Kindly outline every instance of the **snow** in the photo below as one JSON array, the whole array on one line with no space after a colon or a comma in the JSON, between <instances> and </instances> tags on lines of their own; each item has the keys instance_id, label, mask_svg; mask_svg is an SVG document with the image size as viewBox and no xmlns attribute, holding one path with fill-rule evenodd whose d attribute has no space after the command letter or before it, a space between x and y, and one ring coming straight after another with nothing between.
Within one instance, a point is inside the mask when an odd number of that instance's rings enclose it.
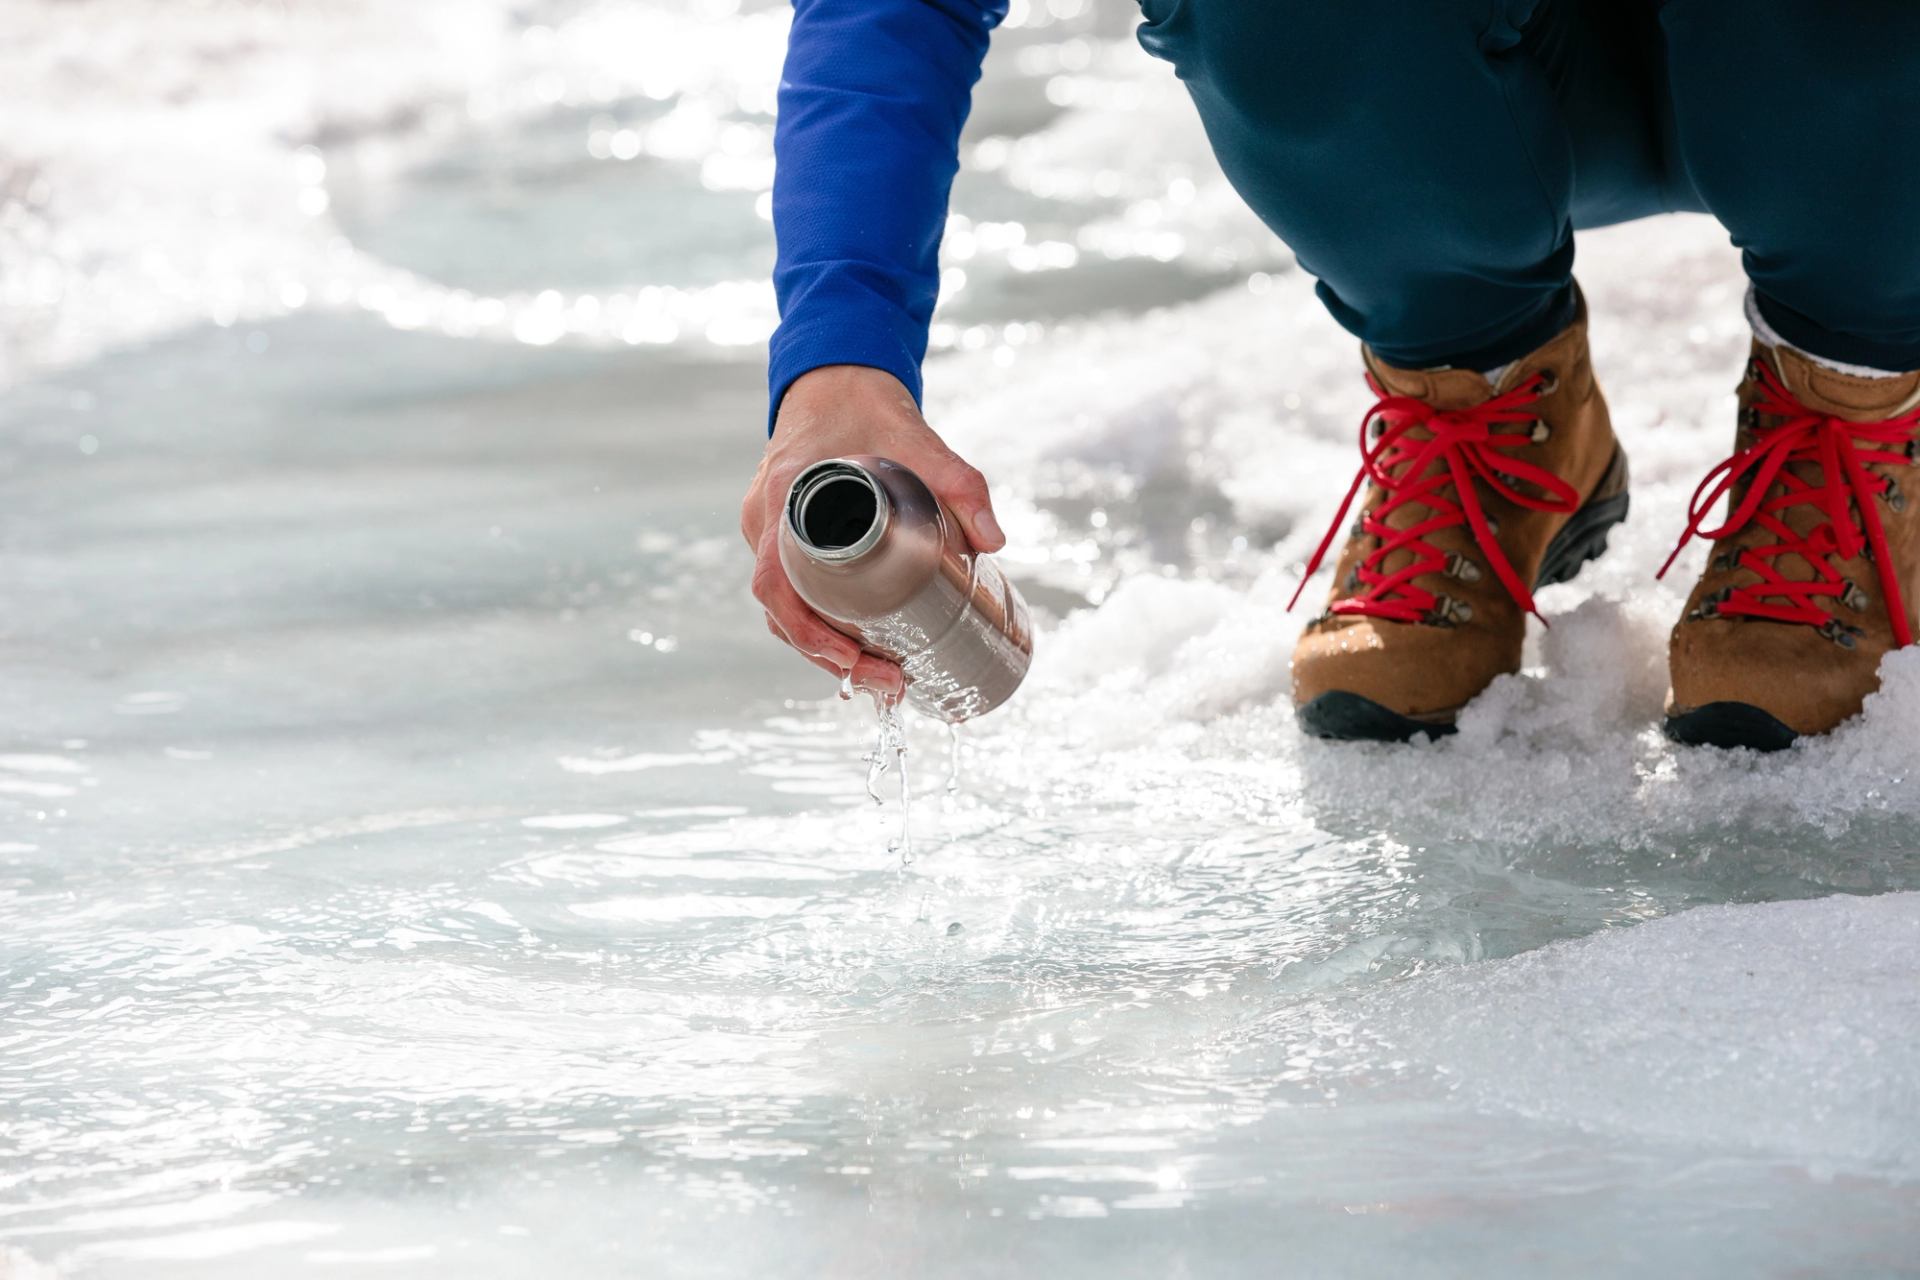
<instances>
[{"instance_id":1,"label":"snow","mask_svg":"<svg viewBox=\"0 0 1920 1280\"><path fill-rule=\"evenodd\" d=\"M1592 1130L1680 1142L1728 1142L1804 1162L1827 1177L1838 1171L1920 1175L1920 986L1914 982L1914 956L1920 953L1920 893L1698 908L1670 918L1559 943L1505 960L1411 978L1365 1001L1367 1019L1392 1049L1436 1072L1471 1105Z\"/></svg>"}]
</instances>

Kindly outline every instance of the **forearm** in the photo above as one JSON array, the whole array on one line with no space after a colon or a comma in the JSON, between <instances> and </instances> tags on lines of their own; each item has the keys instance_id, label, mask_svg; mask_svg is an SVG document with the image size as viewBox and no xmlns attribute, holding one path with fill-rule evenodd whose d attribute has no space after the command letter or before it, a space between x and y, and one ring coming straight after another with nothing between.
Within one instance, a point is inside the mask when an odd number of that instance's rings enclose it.
<instances>
[{"instance_id":1,"label":"forearm","mask_svg":"<svg viewBox=\"0 0 1920 1280\"><path fill-rule=\"evenodd\" d=\"M938 290L938 249L963 125L992 27L1005 12L1005 0L797 0L779 99L773 210L778 252L774 281L782 321L770 345L769 379L773 410L792 381L812 368L833 364L868 365L893 374L919 399L928 325Z\"/></svg>"}]
</instances>

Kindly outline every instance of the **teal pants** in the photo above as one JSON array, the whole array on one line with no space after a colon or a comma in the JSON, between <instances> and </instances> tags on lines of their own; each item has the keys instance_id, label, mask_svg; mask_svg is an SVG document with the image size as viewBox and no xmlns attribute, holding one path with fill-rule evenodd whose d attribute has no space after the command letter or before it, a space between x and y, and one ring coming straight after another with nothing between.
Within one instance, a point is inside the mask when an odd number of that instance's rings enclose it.
<instances>
[{"instance_id":1,"label":"teal pants","mask_svg":"<svg viewBox=\"0 0 1920 1280\"><path fill-rule=\"evenodd\" d=\"M1573 231L1676 209L1711 212L1739 246L1763 316L1791 343L1830 359L1891 370L1920 369L1920 0L1142 0L1141 44L1172 64L1192 95L1227 178L1312 275L1333 316L1395 365L1490 367L1524 355L1563 327L1572 312Z\"/></svg>"}]
</instances>

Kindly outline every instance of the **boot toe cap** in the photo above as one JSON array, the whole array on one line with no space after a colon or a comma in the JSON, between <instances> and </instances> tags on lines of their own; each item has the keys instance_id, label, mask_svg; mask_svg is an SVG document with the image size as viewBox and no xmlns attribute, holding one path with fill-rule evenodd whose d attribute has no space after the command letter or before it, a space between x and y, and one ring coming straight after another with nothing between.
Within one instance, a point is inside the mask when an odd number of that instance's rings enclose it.
<instances>
[{"instance_id":1,"label":"boot toe cap","mask_svg":"<svg viewBox=\"0 0 1920 1280\"><path fill-rule=\"evenodd\" d=\"M1811 627L1766 622L1708 619L1682 622L1674 630L1670 651L1672 693L1668 711L1669 723L1692 716L1704 724L1716 719L1710 708L1744 707L1769 718L1796 736L1825 734L1861 711L1865 698L1877 688L1880 653L1840 649Z\"/></svg>"},{"instance_id":2,"label":"boot toe cap","mask_svg":"<svg viewBox=\"0 0 1920 1280\"><path fill-rule=\"evenodd\" d=\"M1473 647L1459 645L1457 633L1449 629L1360 617L1335 619L1310 626L1297 644L1292 664L1293 696L1296 707L1304 708L1329 695L1348 695L1363 699L1396 716L1442 728L1450 727L1458 711L1498 675L1518 668L1517 644Z\"/></svg>"}]
</instances>

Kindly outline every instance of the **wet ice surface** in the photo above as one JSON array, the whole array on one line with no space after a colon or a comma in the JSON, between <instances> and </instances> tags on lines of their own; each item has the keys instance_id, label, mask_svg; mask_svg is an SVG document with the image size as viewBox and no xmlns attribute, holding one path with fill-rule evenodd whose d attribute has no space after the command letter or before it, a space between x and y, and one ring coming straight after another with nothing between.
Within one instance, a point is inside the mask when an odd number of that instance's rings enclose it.
<instances>
[{"instance_id":1,"label":"wet ice surface","mask_svg":"<svg viewBox=\"0 0 1920 1280\"><path fill-rule=\"evenodd\" d=\"M996 56L950 248L965 271L930 379L935 420L996 482L1015 575L1044 620L1030 687L963 737L959 791L943 795L944 735L910 723L914 865L888 852L898 814L865 796L872 711L771 650L747 596L732 510L756 448L760 372L732 329L625 337L635 313L720 305L730 294L641 297L650 281L714 290L764 267L717 206L751 217L754 175L682 155L706 118L749 166L766 122L736 96L778 31L758 12L721 23L657 98L608 69L615 101L544 101L550 64L591 71L597 21L691 29L682 15L589 8L460 65L513 124L393 121L321 144L330 207L257 250L301 276L307 303L167 292L168 272L78 224L36 337L12 328L0 421L0 1251L0 1275L935 1275L1895 1273L1912 1267L1920 1109L1920 792L1914 787L1920 663L1898 657L1862 723L1781 759L1673 751L1656 735L1663 639L1687 580L1651 583L1695 478L1725 448L1743 343L1736 262L1711 224L1668 220L1584 240L1598 365L1636 469L1635 512L1606 559L1542 599L1555 624L1447 743L1411 750L1304 742L1285 709L1286 594L1348 475L1364 393L1351 346L1222 192L1167 75L1082 19L1010 32ZM142 176L168 251L241 252L185 171ZM712 197L652 246L605 240L581 211L685 189ZM608 112L635 127L631 191L596 167ZM378 70L387 27L349 9L329 37ZM502 308L497 326L416 319L460 292ZM0 277L18 289L37 223L12 213ZM301 112L261 146L298 171ZM76 182L105 163L82 152L45 170ZM128 301L90 329L87 289ZM207 83L246 59L185 60Z\"/></svg>"}]
</instances>

